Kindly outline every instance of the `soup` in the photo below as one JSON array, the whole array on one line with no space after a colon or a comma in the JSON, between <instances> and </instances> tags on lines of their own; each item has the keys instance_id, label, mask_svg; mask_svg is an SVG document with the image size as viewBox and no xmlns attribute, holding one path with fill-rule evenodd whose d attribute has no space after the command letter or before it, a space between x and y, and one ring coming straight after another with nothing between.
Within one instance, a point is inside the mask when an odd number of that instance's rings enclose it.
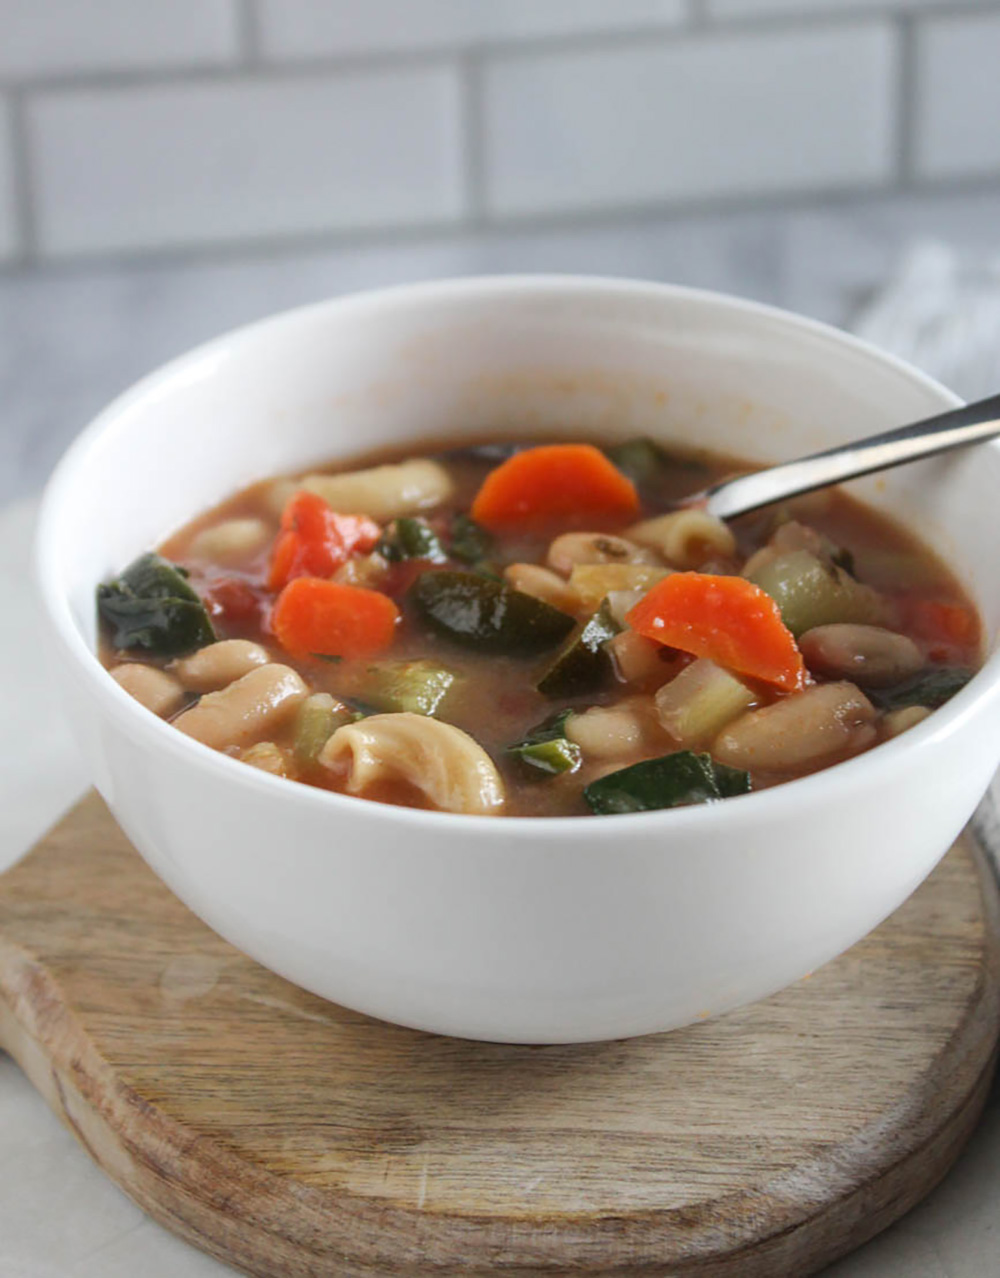
<instances>
[{"instance_id":1,"label":"soup","mask_svg":"<svg viewBox=\"0 0 1000 1278\"><path fill-rule=\"evenodd\" d=\"M725 523L679 500L743 466L731 459L669 451L647 439L603 447L588 443L458 447L258 483L201 516L98 590L103 662L124 689L187 736L278 776L372 800L472 815L554 816L627 813L710 802L779 784L853 757L918 723L968 681L981 659L978 615L945 565L901 528L835 489Z\"/></svg>"}]
</instances>

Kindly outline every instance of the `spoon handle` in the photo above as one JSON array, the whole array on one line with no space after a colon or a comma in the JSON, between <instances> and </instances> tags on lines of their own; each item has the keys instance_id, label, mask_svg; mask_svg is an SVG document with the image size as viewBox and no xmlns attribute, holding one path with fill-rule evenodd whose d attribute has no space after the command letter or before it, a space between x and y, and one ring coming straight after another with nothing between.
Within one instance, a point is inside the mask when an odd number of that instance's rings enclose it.
<instances>
[{"instance_id":1,"label":"spoon handle","mask_svg":"<svg viewBox=\"0 0 1000 1278\"><path fill-rule=\"evenodd\" d=\"M1000 434L1000 394L930 418L784 464L724 481L705 490L701 497L710 513L721 518L730 518L780 500L935 454L985 440Z\"/></svg>"}]
</instances>

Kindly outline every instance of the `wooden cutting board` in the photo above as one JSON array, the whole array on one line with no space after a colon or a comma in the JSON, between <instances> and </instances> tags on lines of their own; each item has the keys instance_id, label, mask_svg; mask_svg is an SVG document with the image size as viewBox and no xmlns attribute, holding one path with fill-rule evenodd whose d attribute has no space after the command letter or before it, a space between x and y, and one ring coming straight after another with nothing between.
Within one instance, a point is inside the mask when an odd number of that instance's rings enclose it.
<instances>
[{"instance_id":1,"label":"wooden cutting board","mask_svg":"<svg viewBox=\"0 0 1000 1278\"><path fill-rule=\"evenodd\" d=\"M147 870L96 796L90 796L0 882L0 1039L96 1161L151 1215L190 1242L248 1273L275 1278L378 1275L695 1275L699 1278L793 1278L814 1273L897 1219L942 1179L976 1122L993 1073L1000 1012L996 885L971 840L961 840L909 902L861 944L802 983L750 1008L672 1034L594 1045L533 1048L468 1043L396 1028L322 1001L271 975L209 931Z\"/></svg>"}]
</instances>

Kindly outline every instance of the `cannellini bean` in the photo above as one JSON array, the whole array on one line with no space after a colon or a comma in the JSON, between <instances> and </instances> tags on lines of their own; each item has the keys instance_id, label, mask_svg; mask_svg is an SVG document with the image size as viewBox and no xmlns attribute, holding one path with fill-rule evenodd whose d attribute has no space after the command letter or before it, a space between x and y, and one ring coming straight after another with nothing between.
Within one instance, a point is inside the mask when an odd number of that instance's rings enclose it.
<instances>
[{"instance_id":1,"label":"cannellini bean","mask_svg":"<svg viewBox=\"0 0 1000 1278\"><path fill-rule=\"evenodd\" d=\"M194 557L208 559L224 564L238 563L264 548L273 533L263 520L255 518L240 518L228 520L204 529L197 534L191 543L190 552Z\"/></svg>"},{"instance_id":2,"label":"cannellini bean","mask_svg":"<svg viewBox=\"0 0 1000 1278\"><path fill-rule=\"evenodd\" d=\"M282 724L308 694L308 689L299 675L289 667L279 664L268 664L255 668L223 689L204 695L197 704L182 713L174 722L177 728L206 745L220 750L235 746L245 747Z\"/></svg>"},{"instance_id":3,"label":"cannellini bean","mask_svg":"<svg viewBox=\"0 0 1000 1278\"><path fill-rule=\"evenodd\" d=\"M290 777L292 773L287 755L275 742L266 741L255 744L241 751L239 756L240 760L252 766L277 776Z\"/></svg>"},{"instance_id":4,"label":"cannellini bean","mask_svg":"<svg viewBox=\"0 0 1000 1278\"><path fill-rule=\"evenodd\" d=\"M416 459L397 464L384 465L356 472L332 475L310 474L303 479L299 486L324 498L339 514L364 514L375 520L384 521L432 509L448 500L453 495L454 485L448 471L438 463L427 459Z\"/></svg>"},{"instance_id":5,"label":"cannellini bean","mask_svg":"<svg viewBox=\"0 0 1000 1278\"><path fill-rule=\"evenodd\" d=\"M652 729L655 734L651 700L634 698L613 706L593 707L581 713L572 715L566 720L565 731L567 738L579 746L587 760L625 757L646 745Z\"/></svg>"},{"instance_id":6,"label":"cannellini bean","mask_svg":"<svg viewBox=\"0 0 1000 1278\"><path fill-rule=\"evenodd\" d=\"M504 568L504 577L514 589L533 596L565 612L574 613L580 608L581 602L577 594L557 573L540 565L527 563L515 563Z\"/></svg>"},{"instance_id":7,"label":"cannellini bean","mask_svg":"<svg viewBox=\"0 0 1000 1278\"><path fill-rule=\"evenodd\" d=\"M225 687L256 667L266 665L270 660L268 652L260 645L249 640L231 639L207 645L188 656L175 661L172 666L173 671L188 690L200 693L211 692Z\"/></svg>"},{"instance_id":8,"label":"cannellini bean","mask_svg":"<svg viewBox=\"0 0 1000 1278\"><path fill-rule=\"evenodd\" d=\"M611 655L619 680L630 684L651 685L662 682L669 677L670 671L663 659L664 650L663 646L631 630L625 630L605 643L605 650Z\"/></svg>"},{"instance_id":9,"label":"cannellini bean","mask_svg":"<svg viewBox=\"0 0 1000 1278\"><path fill-rule=\"evenodd\" d=\"M917 705L912 705L888 712L884 717L881 724L882 734L885 738L892 738L915 726L929 717L932 712L928 707Z\"/></svg>"},{"instance_id":10,"label":"cannellini bean","mask_svg":"<svg viewBox=\"0 0 1000 1278\"><path fill-rule=\"evenodd\" d=\"M909 637L875 625L848 623L833 623L815 627L800 636L799 645L809 670L829 678L849 678L858 684L879 687L897 682L917 672L924 663L920 650Z\"/></svg>"},{"instance_id":11,"label":"cannellini bean","mask_svg":"<svg viewBox=\"0 0 1000 1278\"><path fill-rule=\"evenodd\" d=\"M335 570L332 579L339 583L375 589L384 577L389 566L387 561L381 554L374 552L368 555L353 556Z\"/></svg>"},{"instance_id":12,"label":"cannellini bean","mask_svg":"<svg viewBox=\"0 0 1000 1278\"><path fill-rule=\"evenodd\" d=\"M731 558L736 552L736 543L733 534L724 522L702 510L692 509L672 512L643 521L626 530L630 539L655 550L672 566L683 569L697 568L711 557Z\"/></svg>"},{"instance_id":13,"label":"cannellini bean","mask_svg":"<svg viewBox=\"0 0 1000 1278\"><path fill-rule=\"evenodd\" d=\"M185 698L184 688L178 680L164 670L139 663L120 664L110 671L111 675L122 688L153 713L166 718L180 708Z\"/></svg>"},{"instance_id":14,"label":"cannellini bean","mask_svg":"<svg viewBox=\"0 0 1000 1278\"><path fill-rule=\"evenodd\" d=\"M501 811L505 798L502 780L490 757L472 737L452 725L414 713L406 712L372 716L337 729L320 752L319 763L336 773L346 774L346 790L352 794L362 794L373 786L389 781L404 781L423 792L438 810L460 813L490 815Z\"/></svg>"},{"instance_id":15,"label":"cannellini bean","mask_svg":"<svg viewBox=\"0 0 1000 1278\"><path fill-rule=\"evenodd\" d=\"M577 565L620 564L659 564L659 557L649 550L625 538L602 533L586 532L569 532L556 537L550 546L547 555L547 563L553 569L567 577Z\"/></svg>"},{"instance_id":16,"label":"cannellini bean","mask_svg":"<svg viewBox=\"0 0 1000 1278\"><path fill-rule=\"evenodd\" d=\"M766 707L748 712L727 727L715 740L710 752L719 762L743 769L766 771L804 771L836 758L858 752L874 742L876 711L861 691L851 683L841 682L809 688Z\"/></svg>"}]
</instances>

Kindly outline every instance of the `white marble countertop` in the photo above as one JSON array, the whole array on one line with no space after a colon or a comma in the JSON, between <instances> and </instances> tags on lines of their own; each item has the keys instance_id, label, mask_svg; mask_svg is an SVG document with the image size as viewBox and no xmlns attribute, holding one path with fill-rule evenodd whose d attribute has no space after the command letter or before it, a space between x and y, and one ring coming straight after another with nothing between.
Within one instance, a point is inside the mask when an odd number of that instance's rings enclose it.
<instances>
[{"instance_id":1,"label":"white marble countertop","mask_svg":"<svg viewBox=\"0 0 1000 1278\"><path fill-rule=\"evenodd\" d=\"M872 199L829 208L765 211L516 234L239 259L75 267L38 275L0 277L0 504L0 589L4 602L0 630L0 669L9 673L0 740L0 871L17 859L86 786L86 768L76 754L47 681L37 640L39 621L29 582L29 550L37 490L58 454L94 411L131 380L199 340L278 308L351 289L426 277L498 271L579 271L669 279L749 295L842 323L885 277L903 242L936 235L983 255L1000 250L1000 189L961 196ZM0 1056L0 1278L207 1278L232 1271L189 1248L153 1223L101 1174L6 1057ZM1000 1267L1000 1088L995 1088L979 1129L954 1170L928 1200L892 1229L828 1272L829 1278L994 1278Z\"/></svg>"}]
</instances>

